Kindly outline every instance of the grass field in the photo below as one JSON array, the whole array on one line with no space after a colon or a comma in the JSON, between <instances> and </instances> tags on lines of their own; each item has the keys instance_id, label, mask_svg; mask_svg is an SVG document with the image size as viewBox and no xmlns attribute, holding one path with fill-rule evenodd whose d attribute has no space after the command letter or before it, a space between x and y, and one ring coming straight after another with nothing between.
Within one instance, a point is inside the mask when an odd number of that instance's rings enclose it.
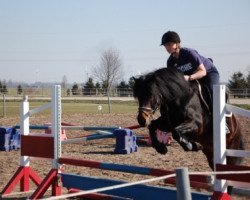
<instances>
[{"instance_id":1,"label":"grass field","mask_svg":"<svg viewBox=\"0 0 250 200\"><path fill-rule=\"evenodd\" d=\"M62 103L62 114L99 114L98 107L100 105L102 105L102 113L104 114L109 113L109 109L108 106L107 101L93 100L85 100L75 101L66 100L68 101L63 100ZM121 101L113 100L115 101L111 101L111 113L121 114L128 113L126 114L132 113L132 114L137 112L138 106L137 102L135 101ZM5 116L7 117L11 117L18 116L19 114L20 105L20 101L6 101L5 106ZM46 103L48 103L48 101L31 101L30 104L30 109L32 109L40 106ZM238 106L244 109L250 110L250 104L248 105L246 104L242 105L238 104L235 106ZM0 117L3 116L3 110L4 110L3 106L3 102L1 100L0 105ZM48 114L51 112L48 110L43 112L39 113L41 115Z\"/></svg>"},{"instance_id":2,"label":"grass field","mask_svg":"<svg viewBox=\"0 0 250 200\"><path fill-rule=\"evenodd\" d=\"M66 101L68 102L63 101L62 104L62 114L66 113L69 114L95 114L100 113L98 110L98 105L102 105L102 113L104 114L109 112L109 110L108 105L106 101L97 101L99 102L91 101L84 101L74 102ZM111 112L114 113L120 114L127 113L136 113L138 108L137 103L133 101L129 101L125 102L113 101L115 102L111 102ZM5 104L5 115L6 117L10 117L19 116L20 102L14 101L15 102L7 101ZM49 102L41 101L32 101L34 102L30 102L30 109L41 106L42 105L47 103ZM3 116L3 104L4 103L0 102L0 116ZM40 115L49 114L50 112L51 111L47 110L40 113L39 112Z\"/></svg>"}]
</instances>

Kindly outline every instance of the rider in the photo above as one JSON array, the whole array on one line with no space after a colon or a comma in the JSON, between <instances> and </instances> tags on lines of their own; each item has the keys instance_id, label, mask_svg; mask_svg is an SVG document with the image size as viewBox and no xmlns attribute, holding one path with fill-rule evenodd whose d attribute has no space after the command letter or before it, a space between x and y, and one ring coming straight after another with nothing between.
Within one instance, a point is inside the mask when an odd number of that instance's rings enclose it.
<instances>
[{"instance_id":1,"label":"rider","mask_svg":"<svg viewBox=\"0 0 250 200\"><path fill-rule=\"evenodd\" d=\"M162 37L161 43L165 48L170 55L167 61L167 67L172 67L176 68L183 73L186 81L199 80L203 84L207 86L211 95L211 100L213 95L213 85L219 84L219 73L214 64L212 58L207 58L201 55L194 49L183 47L180 46L181 41L179 36L177 32L171 31L167 31L169 32L164 33ZM226 123L226 132L229 132L229 130Z\"/></svg>"},{"instance_id":2,"label":"rider","mask_svg":"<svg viewBox=\"0 0 250 200\"><path fill-rule=\"evenodd\" d=\"M186 81L198 80L204 85L208 86L212 98L213 90L213 85L219 84L219 73L215 66L211 60L201 55L195 50L190 48L182 47L180 46L181 41L179 36L176 32L172 31L167 31L162 37L161 45L165 47L170 56L167 61L167 67L175 67L180 71L184 73L184 77Z\"/></svg>"}]
</instances>

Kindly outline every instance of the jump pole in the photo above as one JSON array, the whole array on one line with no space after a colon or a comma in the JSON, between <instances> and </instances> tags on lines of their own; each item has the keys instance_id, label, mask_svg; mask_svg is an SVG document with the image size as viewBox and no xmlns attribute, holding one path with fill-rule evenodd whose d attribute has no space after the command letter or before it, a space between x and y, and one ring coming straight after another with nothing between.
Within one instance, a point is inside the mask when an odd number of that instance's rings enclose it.
<instances>
[{"instance_id":1,"label":"jump pole","mask_svg":"<svg viewBox=\"0 0 250 200\"><path fill-rule=\"evenodd\" d=\"M173 174L175 172L169 170L154 168L143 167L130 165L102 162L91 160L78 159L68 158L59 158L58 162L61 164L86 167L99 169L113 171L117 171L121 172L139 174L143 175L158 176ZM208 176L200 175L191 175L189 177L190 179L190 183L193 188L200 188L207 189L211 188L207 182L208 178ZM175 178L170 178L165 180L165 183L176 185L176 181Z\"/></svg>"}]
</instances>

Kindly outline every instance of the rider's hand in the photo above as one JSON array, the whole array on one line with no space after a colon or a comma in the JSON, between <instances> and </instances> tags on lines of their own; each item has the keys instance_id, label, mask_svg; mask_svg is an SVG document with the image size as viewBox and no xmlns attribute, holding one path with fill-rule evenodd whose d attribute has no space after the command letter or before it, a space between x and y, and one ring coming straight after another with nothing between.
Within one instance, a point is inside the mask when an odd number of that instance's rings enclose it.
<instances>
[{"instance_id":1,"label":"rider's hand","mask_svg":"<svg viewBox=\"0 0 250 200\"><path fill-rule=\"evenodd\" d=\"M184 75L184 79L187 81L191 80L190 79L190 76L188 75Z\"/></svg>"}]
</instances>

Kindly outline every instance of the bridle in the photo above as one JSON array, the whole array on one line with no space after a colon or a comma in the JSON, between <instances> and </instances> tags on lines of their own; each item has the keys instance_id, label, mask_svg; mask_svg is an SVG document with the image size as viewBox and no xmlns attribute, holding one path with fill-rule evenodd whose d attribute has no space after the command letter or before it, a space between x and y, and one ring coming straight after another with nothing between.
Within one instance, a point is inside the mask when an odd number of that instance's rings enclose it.
<instances>
[{"instance_id":1,"label":"bridle","mask_svg":"<svg viewBox=\"0 0 250 200\"><path fill-rule=\"evenodd\" d=\"M158 107L157 107L154 109L153 109L150 107L140 107L139 106L138 111L143 113L148 117L154 118L153 117L153 116L158 109Z\"/></svg>"}]
</instances>

